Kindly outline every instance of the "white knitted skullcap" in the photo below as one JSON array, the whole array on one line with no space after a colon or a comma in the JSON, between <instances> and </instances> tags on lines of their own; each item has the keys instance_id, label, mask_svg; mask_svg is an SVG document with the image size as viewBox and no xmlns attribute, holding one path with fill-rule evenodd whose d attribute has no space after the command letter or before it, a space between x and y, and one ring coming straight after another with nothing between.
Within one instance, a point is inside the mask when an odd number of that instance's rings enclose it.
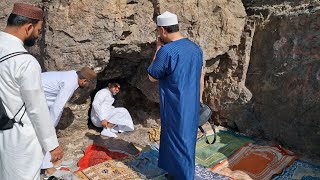
<instances>
[{"instance_id":1,"label":"white knitted skullcap","mask_svg":"<svg viewBox=\"0 0 320 180\"><path fill-rule=\"evenodd\" d=\"M162 15L157 16L157 26L169 26L178 24L178 19L176 14L171 13L167 11L161 14Z\"/></svg>"}]
</instances>

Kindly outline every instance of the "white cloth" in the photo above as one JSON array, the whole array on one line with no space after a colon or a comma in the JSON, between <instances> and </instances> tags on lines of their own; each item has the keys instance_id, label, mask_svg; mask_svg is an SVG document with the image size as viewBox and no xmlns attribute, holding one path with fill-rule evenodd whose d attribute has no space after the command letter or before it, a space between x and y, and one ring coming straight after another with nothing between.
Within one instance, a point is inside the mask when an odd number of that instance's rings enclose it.
<instances>
[{"instance_id":1,"label":"white cloth","mask_svg":"<svg viewBox=\"0 0 320 180\"><path fill-rule=\"evenodd\" d=\"M45 72L41 74L42 84L47 102L51 118L53 121L55 127L57 126L61 117L64 107L66 103L71 97L76 89L79 87L78 82L78 77L76 71L55 71L51 72ZM47 152L40 169L45 169L53 167L53 164L50 162L51 158L51 153Z\"/></svg>"},{"instance_id":2,"label":"white cloth","mask_svg":"<svg viewBox=\"0 0 320 180\"><path fill-rule=\"evenodd\" d=\"M0 180L29 180L40 179L40 166L43 159L43 152L54 150L59 145L51 118L50 117L41 83L41 68L37 60L32 55L19 55L0 63L0 95L9 117L12 117L17 112L24 102L27 110L22 119L24 126L15 123L13 128L5 131L0 131ZM14 36L4 32L0 32L0 58L10 53L21 51L26 51L21 40ZM21 118L22 113L17 116L17 120Z\"/></svg>"},{"instance_id":3,"label":"white cloth","mask_svg":"<svg viewBox=\"0 0 320 180\"><path fill-rule=\"evenodd\" d=\"M92 104L91 119L92 123L96 126L98 127L102 127L101 124L101 120L106 120L111 123L119 126L119 130L126 131L133 131L134 129L132 119L127 109L123 108L116 108L112 105L115 99L114 99L112 94L108 88L105 88L99 91L98 91L94 98L94 100Z\"/></svg>"},{"instance_id":4,"label":"white cloth","mask_svg":"<svg viewBox=\"0 0 320 180\"><path fill-rule=\"evenodd\" d=\"M169 26L178 24L178 19L176 14L171 13L167 11L161 14L162 15L157 16L157 26Z\"/></svg>"},{"instance_id":5,"label":"white cloth","mask_svg":"<svg viewBox=\"0 0 320 180\"><path fill-rule=\"evenodd\" d=\"M45 72L41 74L43 88L49 109L50 115L54 123L55 128L57 126L61 117L64 107L67 102L71 97L76 89L79 87L78 82L78 77L76 71L55 71L51 72Z\"/></svg>"}]
</instances>

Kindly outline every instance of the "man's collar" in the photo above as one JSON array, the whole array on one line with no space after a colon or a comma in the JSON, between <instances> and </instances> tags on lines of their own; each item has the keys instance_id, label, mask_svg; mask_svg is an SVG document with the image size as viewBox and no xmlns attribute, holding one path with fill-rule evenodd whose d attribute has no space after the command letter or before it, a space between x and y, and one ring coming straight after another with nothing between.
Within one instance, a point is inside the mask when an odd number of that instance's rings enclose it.
<instances>
[{"instance_id":1,"label":"man's collar","mask_svg":"<svg viewBox=\"0 0 320 180\"><path fill-rule=\"evenodd\" d=\"M4 36L8 38L21 44L22 45L24 45L23 41L17 37L13 35L6 32L2 32L4 31L0 32L0 36Z\"/></svg>"}]
</instances>

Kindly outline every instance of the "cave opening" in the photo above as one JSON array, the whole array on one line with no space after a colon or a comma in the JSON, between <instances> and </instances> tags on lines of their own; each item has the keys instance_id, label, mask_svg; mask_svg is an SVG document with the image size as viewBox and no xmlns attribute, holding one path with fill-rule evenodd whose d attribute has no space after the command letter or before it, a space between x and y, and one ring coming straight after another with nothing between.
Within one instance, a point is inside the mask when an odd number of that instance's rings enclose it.
<instances>
[{"instance_id":1,"label":"cave opening","mask_svg":"<svg viewBox=\"0 0 320 180\"><path fill-rule=\"evenodd\" d=\"M95 95L100 89L107 87L108 82L118 82L121 86L121 91L115 97L114 107L123 107L128 110L132 117L134 124L140 124L147 127L147 120L152 119L159 123L159 118L160 114L159 109L159 104L151 98L148 98L148 94L156 93L152 91L157 91L157 88L148 88L149 83L147 77L147 68L150 63L154 53L154 44L147 43L145 44L115 44L110 46L110 56L109 63L103 71L98 74L96 89L91 94L91 101L93 101ZM156 85L150 85L154 87Z\"/></svg>"}]
</instances>

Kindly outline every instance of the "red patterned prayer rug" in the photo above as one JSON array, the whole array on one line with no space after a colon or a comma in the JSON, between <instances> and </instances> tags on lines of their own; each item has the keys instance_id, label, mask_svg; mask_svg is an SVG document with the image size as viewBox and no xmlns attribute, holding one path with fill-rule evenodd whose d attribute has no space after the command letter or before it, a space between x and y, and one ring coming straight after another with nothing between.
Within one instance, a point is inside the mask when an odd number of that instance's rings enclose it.
<instances>
[{"instance_id":1,"label":"red patterned prayer rug","mask_svg":"<svg viewBox=\"0 0 320 180\"><path fill-rule=\"evenodd\" d=\"M238 150L229 158L212 167L211 170L216 173L230 177L237 180L247 180L251 179L258 180L269 180L273 175L281 173L283 169L292 164L297 157L293 155L293 153L279 146L264 146L254 145L250 143L245 145Z\"/></svg>"},{"instance_id":2,"label":"red patterned prayer rug","mask_svg":"<svg viewBox=\"0 0 320 180\"><path fill-rule=\"evenodd\" d=\"M114 159L118 159L123 158L129 156L126 154L118 152L114 152L110 151L104 147L97 145L96 145L93 144L88 146L83 157L78 161L79 170L83 170L84 169L109 160Z\"/></svg>"}]
</instances>

